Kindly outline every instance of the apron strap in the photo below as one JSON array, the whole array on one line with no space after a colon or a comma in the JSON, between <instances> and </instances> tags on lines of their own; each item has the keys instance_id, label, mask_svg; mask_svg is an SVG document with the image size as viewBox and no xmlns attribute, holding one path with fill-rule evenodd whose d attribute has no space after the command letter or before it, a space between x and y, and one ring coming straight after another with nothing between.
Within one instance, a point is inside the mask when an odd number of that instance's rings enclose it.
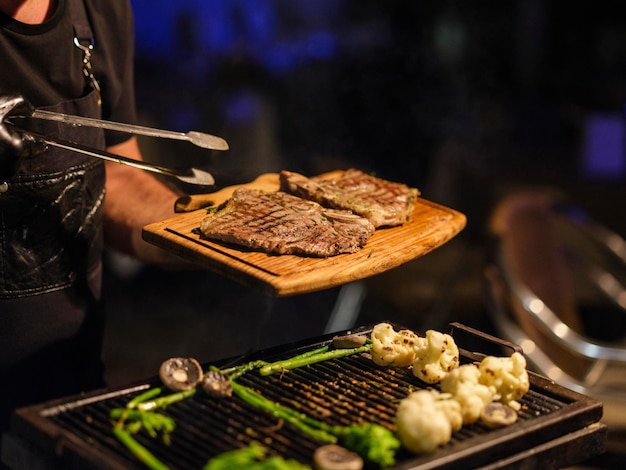
<instances>
[{"instance_id":1,"label":"apron strap","mask_svg":"<svg viewBox=\"0 0 626 470\"><path fill-rule=\"evenodd\" d=\"M75 35L80 43L87 42L93 45L93 35L90 24L88 19L83 0L69 0L69 4L70 12L74 29Z\"/></svg>"},{"instance_id":2,"label":"apron strap","mask_svg":"<svg viewBox=\"0 0 626 470\"><path fill-rule=\"evenodd\" d=\"M74 45L83 52L83 73L88 83L97 94L99 107L101 104L101 92L99 84L92 72L91 59L94 46L94 39L93 34L86 11L83 0L68 0L75 35L74 40Z\"/></svg>"}]
</instances>

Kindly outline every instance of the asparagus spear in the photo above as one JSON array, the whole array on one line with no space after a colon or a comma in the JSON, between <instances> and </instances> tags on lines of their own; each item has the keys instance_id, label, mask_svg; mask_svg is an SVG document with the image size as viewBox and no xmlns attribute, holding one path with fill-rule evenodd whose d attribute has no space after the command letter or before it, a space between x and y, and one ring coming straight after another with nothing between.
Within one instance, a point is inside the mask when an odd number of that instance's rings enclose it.
<instances>
[{"instance_id":1,"label":"asparagus spear","mask_svg":"<svg viewBox=\"0 0 626 470\"><path fill-rule=\"evenodd\" d=\"M336 437L327 432L308 425L305 421L305 415L299 413L287 407L273 402L262 395L248 387L233 382L233 392L243 400L254 407L270 413L288 422L301 431L317 440L326 443L334 443L337 441Z\"/></svg>"},{"instance_id":2,"label":"asparagus spear","mask_svg":"<svg viewBox=\"0 0 626 470\"><path fill-rule=\"evenodd\" d=\"M233 391L236 395L249 404L272 414L288 422L304 433L321 442L328 443L335 443L340 441L349 449L367 459L384 467L390 466L395 463L395 452L400 446L400 442L393 432L383 426L371 423L356 424L348 426L331 425L314 419L280 404L273 402L251 388L233 382Z\"/></svg>"},{"instance_id":3,"label":"asparagus spear","mask_svg":"<svg viewBox=\"0 0 626 470\"><path fill-rule=\"evenodd\" d=\"M119 441L127 447L131 453L150 469L155 470L168 470L168 467L160 461L149 451L138 442L133 437L129 432L124 429L114 427L113 431Z\"/></svg>"},{"instance_id":4,"label":"asparagus spear","mask_svg":"<svg viewBox=\"0 0 626 470\"><path fill-rule=\"evenodd\" d=\"M371 351L371 342L360 347L345 349L340 349L328 350L327 346L295 356L291 358L266 364L258 370L261 375L265 376L308 365L328 360L340 358L364 352Z\"/></svg>"},{"instance_id":5,"label":"asparagus spear","mask_svg":"<svg viewBox=\"0 0 626 470\"><path fill-rule=\"evenodd\" d=\"M160 408L163 408L169 405L183 400L192 396L197 392L197 388L193 388L193 389L177 392L150 400L141 402L136 404L137 408L143 411L148 411Z\"/></svg>"}]
</instances>

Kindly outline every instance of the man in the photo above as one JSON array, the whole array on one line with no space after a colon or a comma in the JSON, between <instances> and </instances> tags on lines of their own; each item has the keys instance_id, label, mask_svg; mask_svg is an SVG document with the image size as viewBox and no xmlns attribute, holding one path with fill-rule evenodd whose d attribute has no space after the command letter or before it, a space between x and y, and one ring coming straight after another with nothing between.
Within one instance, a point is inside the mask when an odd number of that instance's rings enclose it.
<instances>
[{"instance_id":1,"label":"man","mask_svg":"<svg viewBox=\"0 0 626 470\"><path fill-rule=\"evenodd\" d=\"M6 115L0 123L0 308L0 418L2 430L8 429L10 412L16 407L102 386L101 345L103 330L101 286L103 244L149 263L169 262L167 254L142 241L141 230L146 224L172 216L176 193L149 174L133 168L53 148L43 149L21 138L15 126L137 159L142 159L136 138L125 134L19 118L28 105L53 111L131 123L135 120L133 78L133 27L131 10L127 0L0 0L0 100L4 103Z\"/></svg>"}]
</instances>

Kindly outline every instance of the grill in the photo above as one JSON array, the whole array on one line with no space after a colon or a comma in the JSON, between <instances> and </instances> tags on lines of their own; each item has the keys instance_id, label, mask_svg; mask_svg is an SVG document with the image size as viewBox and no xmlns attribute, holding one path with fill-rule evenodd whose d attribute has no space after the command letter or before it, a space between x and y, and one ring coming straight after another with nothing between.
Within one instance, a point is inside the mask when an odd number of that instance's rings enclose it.
<instances>
[{"instance_id":1,"label":"grill","mask_svg":"<svg viewBox=\"0 0 626 470\"><path fill-rule=\"evenodd\" d=\"M506 428L490 429L479 423L464 427L453 435L452 441L432 454L417 456L401 451L397 455L397 468L510 468L527 466L531 462L552 463L556 466L566 466L602 453L606 435L606 427L599 422L603 411L600 402L557 385L540 376L530 373L531 389L521 401L522 411L518 422ZM159 383L156 379L124 387L100 391L16 410L11 434L5 438L4 460L15 468L33 468L33 459L52 468L91 468L122 469L143 468L112 434L109 413L111 409L124 407L134 396ZM406 369L383 368L375 365L367 353L324 362L266 377L252 371L237 381L260 391L265 397L303 412L311 417L331 424L348 425L361 421L374 422L391 428L397 403L411 391L425 386ZM212 456L258 441L274 453L312 465L311 455L320 444L270 415L254 409L238 398L218 399L199 393L192 398L169 406L162 412L175 420L176 427L169 446L140 432L135 438L171 469L200 469ZM331 335L262 351L245 360L280 360L321 346L332 340ZM491 342L495 339L454 323L451 330L461 350L463 362L480 360L484 355L463 349L462 339L468 336ZM361 327L352 332L369 332L372 327ZM216 366L232 365L232 361L223 361ZM500 341L497 347L509 345Z\"/></svg>"}]
</instances>

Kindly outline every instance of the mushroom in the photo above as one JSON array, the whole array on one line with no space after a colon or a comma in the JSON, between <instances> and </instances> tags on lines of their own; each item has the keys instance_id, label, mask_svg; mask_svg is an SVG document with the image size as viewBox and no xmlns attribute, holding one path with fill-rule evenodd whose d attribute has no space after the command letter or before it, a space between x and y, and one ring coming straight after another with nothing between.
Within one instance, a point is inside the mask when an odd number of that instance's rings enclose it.
<instances>
[{"instance_id":1,"label":"mushroom","mask_svg":"<svg viewBox=\"0 0 626 470\"><path fill-rule=\"evenodd\" d=\"M209 395L217 397L231 397L233 391L230 379L226 374L218 371L208 371L202 379L202 389Z\"/></svg>"},{"instance_id":2,"label":"mushroom","mask_svg":"<svg viewBox=\"0 0 626 470\"><path fill-rule=\"evenodd\" d=\"M202 367L196 359L192 358L185 358L177 357L168 359L161 364L159 371L159 375L164 385L174 391L183 391L192 389L198 385L202 379L203 375Z\"/></svg>"},{"instance_id":3,"label":"mushroom","mask_svg":"<svg viewBox=\"0 0 626 470\"><path fill-rule=\"evenodd\" d=\"M358 334L350 334L346 335L336 336L332 338L332 343L335 348L341 349L345 349L356 348L364 345L367 339L366 335Z\"/></svg>"},{"instance_id":4,"label":"mushroom","mask_svg":"<svg viewBox=\"0 0 626 470\"><path fill-rule=\"evenodd\" d=\"M480 417L481 421L486 425L493 428L511 425L516 422L518 415L514 409L506 405L499 402L492 402L485 406Z\"/></svg>"},{"instance_id":5,"label":"mushroom","mask_svg":"<svg viewBox=\"0 0 626 470\"><path fill-rule=\"evenodd\" d=\"M332 444L322 446L316 449L314 453L314 458L315 468L318 470L361 470L364 464L363 459L357 454L339 445Z\"/></svg>"}]
</instances>

